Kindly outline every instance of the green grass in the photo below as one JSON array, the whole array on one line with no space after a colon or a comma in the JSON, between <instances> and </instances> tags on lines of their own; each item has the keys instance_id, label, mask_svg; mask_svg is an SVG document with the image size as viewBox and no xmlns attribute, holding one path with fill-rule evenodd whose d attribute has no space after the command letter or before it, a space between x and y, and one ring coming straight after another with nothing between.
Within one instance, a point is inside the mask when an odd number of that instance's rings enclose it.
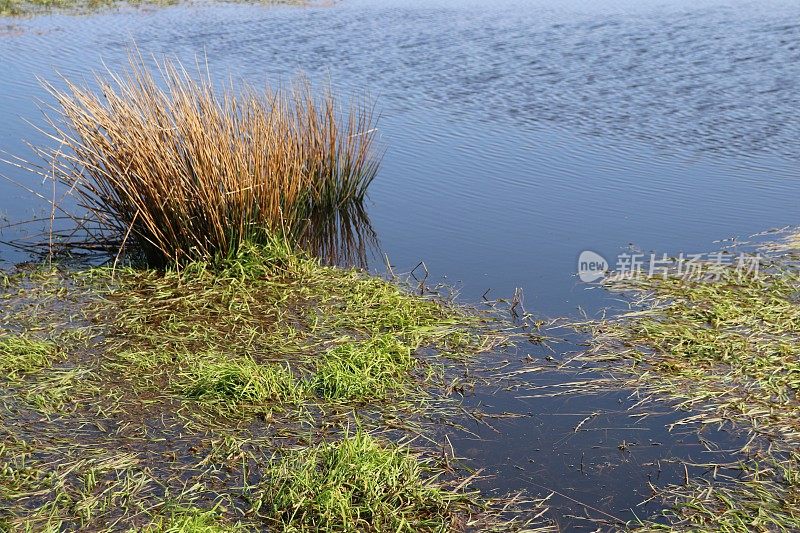
<instances>
[{"instance_id":1,"label":"green grass","mask_svg":"<svg viewBox=\"0 0 800 533\"><path fill-rule=\"evenodd\" d=\"M662 496L673 505L663 515L670 521L668 526L645 522L636 531L716 531L730 533L757 531L778 531L787 532L800 530L800 479L799 458L796 454L784 460L767 459L762 461L749 461L736 467L738 471L736 477L719 478L712 481L691 481L688 485L667 487Z\"/></svg>"},{"instance_id":2,"label":"green grass","mask_svg":"<svg viewBox=\"0 0 800 533\"><path fill-rule=\"evenodd\" d=\"M176 507L164 516L157 516L141 533L234 533L248 531L240 525L226 525L216 509L204 510L192 507Z\"/></svg>"},{"instance_id":3,"label":"green grass","mask_svg":"<svg viewBox=\"0 0 800 533\"><path fill-rule=\"evenodd\" d=\"M0 290L0 338L7 372L16 371L0 402L0 525L10 531L81 530L216 531L294 528L310 530L318 523L337 530L456 530L511 526L515 502L484 500L471 492L469 475L450 455L444 463L438 441L443 419L459 424L460 402L448 386L456 376L468 384L483 372L478 355L511 337L494 316L481 314L436 296L418 296L401 283L376 278L358 270L327 267L278 240L267 246L246 246L235 256L163 271L125 267L64 271L57 268L27 268L4 276ZM53 341L32 341L44 330ZM363 431L342 438L355 425Z\"/></svg>"},{"instance_id":4,"label":"green grass","mask_svg":"<svg viewBox=\"0 0 800 533\"><path fill-rule=\"evenodd\" d=\"M482 331L484 319L444 300L416 296L397 285L358 271L328 267L293 250L278 240L268 247L246 247L234 258L222 258L216 264L194 263L183 269L159 273L135 270L116 271L113 283L107 270L83 274L86 284L107 286L105 298L95 309L95 320L110 323L106 367L121 370L132 367L142 370L137 385L161 388L165 381L194 399L263 403L268 401L296 403L310 387L324 400L357 401L386 399L393 390L407 390L418 382L410 374L418 366L417 349L469 355L489 350L506 336L500 331ZM177 373L168 370L177 365L182 369Z\"/></svg>"},{"instance_id":5,"label":"green grass","mask_svg":"<svg viewBox=\"0 0 800 533\"><path fill-rule=\"evenodd\" d=\"M11 379L15 379L21 374L27 373L50 367L56 359L58 352L56 345L52 342L34 339L19 335L0 333L0 373Z\"/></svg>"},{"instance_id":6,"label":"green grass","mask_svg":"<svg viewBox=\"0 0 800 533\"><path fill-rule=\"evenodd\" d=\"M272 404L296 403L303 398L303 386L296 381L288 365L276 364L261 365L247 357L227 358L218 354L189 358L189 363L178 377L182 391L188 398L200 401L218 401L230 403Z\"/></svg>"},{"instance_id":7,"label":"green grass","mask_svg":"<svg viewBox=\"0 0 800 533\"><path fill-rule=\"evenodd\" d=\"M452 517L451 509L469 500L469 495L446 489L432 478L425 465L418 460L407 446L383 445L367 434L360 431L337 442L326 443L286 453L265 473L266 481L260 488L262 506L260 512L269 517L276 527L284 531L448 531Z\"/></svg>"},{"instance_id":8,"label":"green grass","mask_svg":"<svg viewBox=\"0 0 800 533\"><path fill-rule=\"evenodd\" d=\"M676 277L613 285L616 290L634 290L645 296L645 307L616 319L593 324L595 359L627 363L623 369L635 376L640 384L669 397L680 399L682 407L698 410L707 424L725 421L738 423L758 433L792 445L800 444L800 306L797 299L800 289L800 275L796 268L789 266L763 271L760 276L742 276L732 268L724 271L718 281L685 280Z\"/></svg>"},{"instance_id":9,"label":"green grass","mask_svg":"<svg viewBox=\"0 0 800 533\"><path fill-rule=\"evenodd\" d=\"M391 393L408 389L409 373L417 364L411 353L411 347L401 342L391 335L385 334L362 342L347 342L329 350L325 353L312 382L314 388L321 397L331 400L352 400L363 401L384 399Z\"/></svg>"}]
</instances>

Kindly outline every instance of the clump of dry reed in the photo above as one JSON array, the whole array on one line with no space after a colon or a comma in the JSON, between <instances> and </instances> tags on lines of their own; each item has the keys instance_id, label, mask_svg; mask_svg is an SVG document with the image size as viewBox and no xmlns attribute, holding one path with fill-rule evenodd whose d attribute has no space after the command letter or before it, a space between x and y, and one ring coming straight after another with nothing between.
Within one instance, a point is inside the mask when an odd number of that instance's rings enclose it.
<instances>
[{"instance_id":1,"label":"clump of dry reed","mask_svg":"<svg viewBox=\"0 0 800 533\"><path fill-rule=\"evenodd\" d=\"M67 81L64 90L45 84L57 103L48 119L58 148L39 150L48 162L50 175L74 191L92 223L85 226L92 237L101 240L134 243L150 264L176 264L235 254L243 242L263 242L276 234L298 240L320 213L331 213L361 201L377 171L380 158L375 149L375 124L372 106L363 100L354 100L345 108L329 89L316 96L309 81L301 76L287 88L258 90L251 85L216 87L208 71L190 72L175 60L156 61L153 69L139 56L133 55L127 72L96 76L97 91Z\"/></svg>"}]
</instances>

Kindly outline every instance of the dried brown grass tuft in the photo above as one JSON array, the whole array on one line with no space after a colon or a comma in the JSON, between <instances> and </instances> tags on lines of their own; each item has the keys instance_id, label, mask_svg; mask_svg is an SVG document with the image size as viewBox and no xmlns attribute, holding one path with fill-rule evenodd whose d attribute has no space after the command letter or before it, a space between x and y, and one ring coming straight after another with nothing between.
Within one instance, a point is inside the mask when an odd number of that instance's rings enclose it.
<instances>
[{"instance_id":1,"label":"dried brown grass tuft","mask_svg":"<svg viewBox=\"0 0 800 533\"><path fill-rule=\"evenodd\" d=\"M177 264L235 254L244 242L262 243L277 234L298 242L322 212L329 215L362 201L381 160L374 147L375 121L372 107L364 100L353 100L345 109L329 88L316 96L309 81L300 75L288 88L257 90L252 86L216 88L207 69L194 75L175 60L156 61L153 69L138 55L131 56L128 72L96 77L97 91L67 81L64 91L45 83L58 104L47 119L58 148L37 150L48 162L49 174L72 190L92 221L87 230L97 240L135 243L150 265Z\"/></svg>"}]
</instances>

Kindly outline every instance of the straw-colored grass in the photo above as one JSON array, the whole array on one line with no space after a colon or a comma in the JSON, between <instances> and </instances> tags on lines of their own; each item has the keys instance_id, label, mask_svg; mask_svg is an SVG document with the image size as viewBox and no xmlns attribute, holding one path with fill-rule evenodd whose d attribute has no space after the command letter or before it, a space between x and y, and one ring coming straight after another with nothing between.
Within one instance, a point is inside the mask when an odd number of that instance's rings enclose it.
<instances>
[{"instance_id":1,"label":"straw-colored grass","mask_svg":"<svg viewBox=\"0 0 800 533\"><path fill-rule=\"evenodd\" d=\"M93 239L133 243L150 264L161 265L233 256L244 242L261 243L278 233L298 242L321 213L334 213L362 201L380 163L374 147L375 126L371 105L355 99L345 109L329 89L316 96L309 81L301 76L288 88L259 90L246 83L218 88L207 70L189 71L177 62L166 59L150 67L140 56L132 55L128 71L96 76L97 91L67 81L65 91L46 84L58 104L48 118L56 148L39 150L49 163L44 170L74 191L91 221L84 226Z\"/></svg>"}]
</instances>

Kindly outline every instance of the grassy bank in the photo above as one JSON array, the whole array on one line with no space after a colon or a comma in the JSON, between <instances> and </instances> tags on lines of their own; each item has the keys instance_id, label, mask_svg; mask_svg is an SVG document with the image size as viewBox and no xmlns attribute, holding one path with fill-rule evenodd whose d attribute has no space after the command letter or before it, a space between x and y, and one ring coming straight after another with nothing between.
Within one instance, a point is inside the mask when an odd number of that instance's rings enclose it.
<instances>
[{"instance_id":1,"label":"grassy bank","mask_svg":"<svg viewBox=\"0 0 800 533\"><path fill-rule=\"evenodd\" d=\"M276 240L268 246L246 247L235 257L216 264L192 263L177 271L96 268L70 272L34 266L8 273L1 280L0 350L3 380L0 425L0 523L6 531L74 529L170 531L319 530L431 531L460 530L525 525L510 508L485 500L470 488L469 474L442 444L437 427L457 421L459 398L451 396L455 383L464 383L464 369L480 379L479 354L510 339L491 319L438 298L413 295L396 284L352 270L326 267Z\"/></svg>"},{"instance_id":2,"label":"grassy bank","mask_svg":"<svg viewBox=\"0 0 800 533\"><path fill-rule=\"evenodd\" d=\"M178 2L174 0L87 0L0 0L0 17L13 17L37 15L54 12L77 13L89 13L117 6L168 5Z\"/></svg>"},{"instance_id":3,"label":"grassy bank","mask_svg":"<svg viewBox=\"0 0 800 533\"><path fill-rule=\"evenodd\" d=\"M0 0L0 17L9 17L32 16L56 12L70 14L84 14L97 12L105 9L125 7L162 6L175 5L180 0ZM265 5L294 5L301 6L310 3L304 0L254 0L250 3Z\"/></svg>"},{"instance_id":4,"label":"grassy bank","mask_svg":"<svg viewBox=\"0 0 800 533\"><path fill-rule=\"evenodd\" d=\"M704 276L689 276L673 271L665 276L610 279L606 284L611 290L625 293L634 304L632 311L612 319L591 322L580 326L591 334L591 349L580 359L611 372L613 378L573 384L577 390L622 386L636 389L651 401L664 401L687 414L678 424L719 426L751 434L747 444L740 452L741 461L734 464L706 465L714 479L687 480L685 485L660 488L657 495L673 505L667 516L672 528L691 530L740 531L788 531L800 529L800 488L796 450L800 442L800 271L792 256L782 256L761 264L759 270L751 273L733 265L703 264ZM645 529L659 529L653 524L644 524Z\"/></svg>"}]
</instances>

